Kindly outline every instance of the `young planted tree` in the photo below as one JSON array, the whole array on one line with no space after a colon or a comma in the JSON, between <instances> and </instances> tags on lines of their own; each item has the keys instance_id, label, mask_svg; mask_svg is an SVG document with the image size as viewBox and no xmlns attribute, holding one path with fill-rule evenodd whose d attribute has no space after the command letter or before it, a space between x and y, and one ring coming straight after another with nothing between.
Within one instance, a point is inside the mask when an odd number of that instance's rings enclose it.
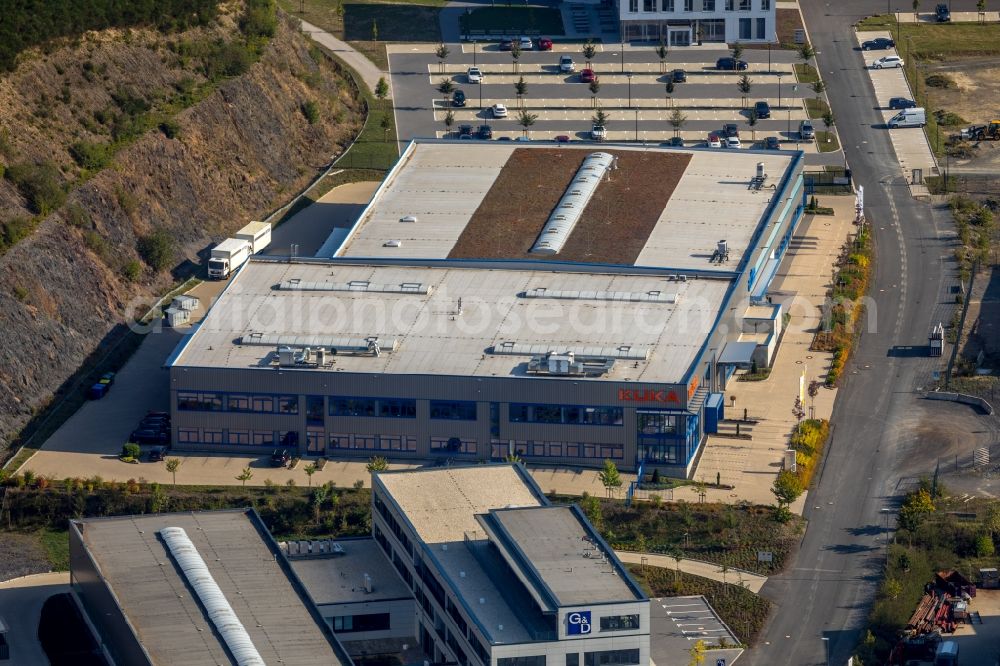
<instances>
[{"instance_id":1,"label":"young planted tree","mask_svg":"<svg viewBox=\"0 0 1000 666\"><path fill-rule=\"evenodd\" d=\"M376 19L372 19L371 30L371 42L377 42L379 33Z\"/></svg>"},{"instance_id":2,"label":"young planted tree","mask_svg":"<svg viewBox=\"0 0 1000 666\"><path fill-rule=\"evenodd\" d=\"M824 93L826 89L825 85L823 81L818 79L818 80L812 83L811 86L812 91L815 93L817 100Z\"/></svg>"},{"instance_id":3,"label":"young planted tree","mask_svg":"<svg viewBox=\"0 0 1000 666\"><path fill-rule=\"evenodd\" d=\"M242 486L245 487L246 481L253 479L253 472L250 467L244 467L240 475L235 476L236 480L240 480L242 482Z\"/></svg>"},{"instance_id":4,"label":"young planted tree","mask_svg":"<svg viewBox=\"0 0 1000 666\"><path fill-rule=\"evenodd\" d=\"M828 131L834 125L835 121L834 115L831 110L827 110L824 114L822 118L823 122Z\"/></svg>"},{"instance_id":5,"label":"young planted tree","mask_svg":"<svg viewBox=\"0 0 1000 666\"><path fill-rule=\"evenodd\" d=\"M704 640L698 639L689 650L690 660L689 658L688 666L704 666L706 659L707 646Z\"/></svg>"},{"instance_id":6,"label":"young planted tree","mask_svg":"<svg viewBox=\"0 0 1000 666\"><path fill-rule=\"evenodd\" d=\"M978 0L976 5L979 16L979 20L981 23L985 22L986 0Z\"/></svg>"},{"instance_id":7,"label":"young planted tree","mask_svg":"<svg viewBox=\"0 0 1000 666\"><path fill-rule=\"evenodd\" d=\"M742 105L744 109L747 105L747 101L751 91L753 83L751 78L748 75L744 74L740 76L737 86L742 96Z\"/></svg>"},{"instance_id":8,"label":"young planted tree","mask_svg":"<svg viewBox=\"0 0 1000 666\"><path fill-rule=\"evenodd\" d=\"M453 111L449 109L446 114L443 121L446 127L446 134L450 134L451 129L455 122L455 115Z\"/></svg>"},{"instance_id":9,"label":"young planted tree","mask_svg":"<svg viewBox=\"0 0 1000 666\"><path fill-rule=\"evenodd\" d=\"M384 108L384 104L389 92L389 87L385 77L380 77L375 87L374 93L379 102L380 108Z\"/></svg>"},{"instance_id":10,"label":"young planted tree","mask_svg":"<svg viewBox=\"0 0 1000 666\"><path fill-rule=\"evenodd\" d=\"M527 137L529 129L536 121L538 119L538 115L529 113L526 109L522 109L518 116L518 124L522 126L522 130L523 136Z\"/></svg>"},{"instance_id":11,"label":"young planted tree","mask_svg":"<svg viewBox=\"0 0 1000 666\"><path fill-rule=\"evenodd\" d=\"M660 73L665 73L666 61L668 54L668 50L666 46L661 40L659 45L656 49L657 56L659 57L660 67Z\"/></svg>"},{"instance_id":12,"label":"young planted tree","mask_svg":"<svg viewBox=\"0 0 1000 666\"><path fill-rule=\"evenodd\" d=\"M744 52L744 48L739 42L735 42L731 50L731 55L734 61L734 70L738 68L738 63L742 56Z\"/></svg>"},{"instance_id":13,"label":"young planted tree","mask_svg":"<svg viewBox=\"0 0 1000 666\"><path fill-rule=\"evenodd\" d=\"M756 108L751 108L748 114L748 125L750 126L752 134L752 142L755 141L755 126L759 120L759 116L757 112Z\"/></svg>"},{"instance_id":14,"label":"young planted tree","mask_svg":"<svg viewBox=\"0 0 1000 666\"><path fill-rule=\"evenodd\" d=\"M582 52L587 68L591 68L591 63L596 53L596 47L592 42L589 38L582 48Z\"/></svg>"},{"instance_id":15,"label":"young planted tree","mask_svg":"<svg viewBox=\"0 0 1000 666\"><path fill-rule=\"evenodd\" d=\"M306 474L308 479L308 487L312 488L311 487L311 481L312 477L318 470L318 466L314 463L310 463L304 466L303 470Z\"/></svg>"},{"instance_id":16,"label":"young planted tree","mask_svg":"<svg viewBox=\"0 0 1000 666\"><path fill-rule=\"evenodd\" d=\"M387 142L387 137L393 126L392 122L392 118L390 114L383 114L380 122L380 126L383 131L383 142Z\"/></svg>"},{"instance_id":17,"label":"young planted tree","mask_svg":"<svg viewBox=\"0 0 1000 666\"><path fill-rule=\"evenodd\" d=\"M674 137L677 137L678 134L687 120L687 116L678 108L674 108L668 120L669 123L673 129Z\"/></svg>"},{"instance_id":18,"label":"young planted tree","mask_svg":"<svg viewBox=\"0 0 1000 666\"><path fill-rule=\"evenodd\" d=\"M388 470L389 464L387 458L380 456L372 456L366 465L366 468L369 473L379 472Z\"/></svg>"},{"instance_id":19,"label":"young planted tree","mask_svg":"<svg viewBox=\"0 0 1000 666\"><path fill-rule=\"evenodd\" d=\"M918 13L920 4L920 0L913 0L912 5L914 16L914 22L918 21Z\"/></svg>"},{"instance_id":20,"label":"young planted tree","mask_svg":"<svg viewBox=\"0 0 1000 666\"><path fill-rule=\"evenodd\" d=\"M454 84L450 78L446 77L441 79L437 87L438 92L442 94L445 104L447 105L449 97L455 88Z\"/></svg>"},{"instance_id":21,"label":"young planted tree","mask_svg":"<svg viewBox=\"0 0 1000 666\"><path fill-rule=\"evenodd\" d=\"M312 493L311 501L314 512L314 518L316 525L319 525L323 507L330 494L330 487L324 484L316 488Z\"/></svg>"},{"instance_id":22,"label":"young planted tree","mask_svg":"<svg viewBox=\"0 0 1000 666\"><path fill-rule=\"evenodd\" d=\"M775 479L771 491L777 499L778 509L776 516L780 521L785 522L789 516L788 507L803 493L803 488L800 480L797 475L790 471L786 470L782 470Z\"/></svg>"},{"instance_id":23,"label":"young planted tree","mask_svg":"<svg viewBox=\"0 0 1000 666\"><path fill-rule=\"evenodd\" d=\"M176 487L176 473L178 469L181 464L181 460L177 458L168 458L165 465L166 470L172 474L173 484Z\"/></svg>"},{"instance_id":24,"label":"young planted tree","mask_svg":"<svg viewBox=\"0 0 1000 666\"><path fill-rule=\"evenodd\" d=\"M609 497L620 489L623 483L622 479L615 463L609 459L605 459L602 470L599 473L599 478Z\"/></svg>"},{"instance_id":25,"label":"young planted tree","mask_svg":"<svg viewBox=\"0 0 1000 666\"><path fill-rule=\"evenodd\" d=\"M596 112L592 117L592 124L599 126L605 126L610 116L602 108L598 108Z\"/></svg>"},{"instance_id":26,"label":"young planted tree","mask_svg":"<svg viewBox=\"0 0 1000 666\"><path fill-rule=\"evenodd\" d=\"M592 95L592 107L597 107L597 98L599 94L600 88L600 84L596 79L589 84L589 89Z\"/></svg>"},{"instance_id":27,"label":"young planted tree","mask_svg":"<svg viewBox=\"0 0 1000 666\"><path fill-rule=\"evenodd\" d=\"M523 96L525 96L527 91L527 84L525 81L522 75L514 85L519 107L523 105Z\"/></svg>"},{"instance_id":28,"label":"young planted tree","mask_svg":"<svg viewBox=\"0 0 1000 666\"><path fill-rule=\"evenodd\" d=\"M444 64L450 53L450 51L447 46L442 42L437 49L435 53L438 60L439 66L439 72L443 72Z\"/></svg>"},{"instance_id":29,"label":"young planted tree","mask_svg":"<svg viewBox=\"0 0 1000 666\"><path fill-rule=\"evenodd\" d=\"M519 42L515 41L512 45L511 51L511 55L513 62L513 68L515 73L519 72L519 60L522 54L522 51Z\"/></svg>"},{"instance_id":30,"label":"young planted tree","mask_svg":"<svg viewBox=\"0 0 1000 666\"><path fill-rule=\"evenodd\" d=\"M335 10L337 16L339 21L343 22L345 11L344 9L343 0L338 0Z\"/></svg>"}]
</instances>

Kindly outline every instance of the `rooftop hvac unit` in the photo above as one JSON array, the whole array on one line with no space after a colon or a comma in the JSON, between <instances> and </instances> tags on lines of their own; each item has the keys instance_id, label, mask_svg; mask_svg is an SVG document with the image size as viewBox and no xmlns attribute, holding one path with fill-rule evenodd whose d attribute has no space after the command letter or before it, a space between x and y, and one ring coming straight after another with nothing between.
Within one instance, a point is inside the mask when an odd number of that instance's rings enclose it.
<instances>
[{"instance_id":1,"label":"rooftop hvac unit","mask_svg":"<svg viewBox=\"0 0 1000 666\"><path fill-rule=\"evenodd\" d=\"M550 374L569 374L574 361L574 352L569 352L565 354L550 354L548 358L548 370Z\"/></svg>"},{"instance_id":2,"label":"rooftop hvac unit","mask_svg":"<svg viewBox=\"0 0 1000 666\"><path fill-rule=\"evenodd\" d=\"M373 579L369 574L365 573L364 576L364 589L367 594L371 594L373 591Z\"/></svg>"},{"instance_id":3,"label":"rooftop hvac unit","mask_svg":"<svg viewBox=\"0 0 1000 666\"><path fill-rule=\"evenodd\" d=\"M290 347L280 347L278 350L278 360L280 366L294 366L296 353L294 349Z\"/></svg>"},{"instance_id":4,"label":"rooftop hvac unit","mask_svg":"<svg viewBox=\"0 0 1000 666\"><path fill-rule=\"evenodd\" d=\"M415 215L407 215L398 220L402 223L415 223L419 220Z\"/></svg>"},{"instance_id":5,"label":"rooftop hvac unit","mask_svg":"<svg viewBox=\"0 0 1000 666\"><path fill-rule=\"evenodd\" d=\"M384 243L382 247L398 248L402 246L402 241L393 239L394 240L389 240Z\"/></svg>"},{"instance_id":6,"label":"rooftop hvac unit","mask_svg":"<svg viewBox=\"0 0 1000 666\"><path fill-rule=\"evenodd\" d=\"M756 165L756 178L761 179L765 178L764 163L759 161Z\"/></svg>"}]
</instances>

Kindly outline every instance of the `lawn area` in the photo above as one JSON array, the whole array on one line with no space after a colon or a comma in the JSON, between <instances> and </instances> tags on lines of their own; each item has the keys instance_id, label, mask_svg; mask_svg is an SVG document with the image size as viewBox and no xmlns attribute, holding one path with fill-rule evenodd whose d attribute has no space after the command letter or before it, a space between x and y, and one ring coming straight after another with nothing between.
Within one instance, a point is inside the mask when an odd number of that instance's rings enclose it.
<instances>
[{"instance_id":1,"label":"lawn area","mask_svg":"<svg viewBox=\"0 0 1000 666\"><path fill-rule=\"evenodd\" d=\"M556 36L564 34L561 14L557 9L533 7L483 7L463 16L461 21L463 32L512 33L526 33Z\"/></svg>"},{"instance_id":2,"label":"lawn area","mask_svg":"<svg viewBox=\"0 0 1000 666\"><path fill-rule=\"evenodd\" d=\"M727 504L638 502L627 508L623 501L586 497L580 505L614 549L638 552L667 553L681 552L685 557L727 565L768 576L782 569L799 540L804 523L800 517L794 516L785 524L775 521L775 506L736 506ZM763 563L757 561L757 551L773 552L773 562Z\"/></svg>"},{"instance_id":3,"label":"lawn area","mask_svg":"<svg viewBox=\"0 0 1000 666\"><path fill-rule=\"evenodd\" d=\"M804 102L808 113L808 117L812 119L818 119L823 117L829 110L829 106L826 101L821 98L805 98Z\"/></svg>"},{"instance_id":4,"label":"lawn area","mask_svg":"<svg viewBox=\"0 0 1000 666\"><path fill-rule=\"evenodd\" d=\"M839 141L836 133L832 131L816 131L816 141L819 152L831 152L839 150Z\"/></svg>"},{"instance_id":5,"label":"lawn area","mask_svg":"<svg viewBox=\"0 0 1000 666\"><path fill-rule=\"evenodd\" d=\"M703 595L725 623L737 636L744 645L754 645L766 621L771 605L769 601L737 585L723 583L664 568L639 565L628 565L631 574L651 597L661 597ZM707 643L718 645L707 638Z\"/></svg>"},{"instance_id":6,"label":"lawn area","mask_svg":"<svg viewBox=\"0 0 1000 666\"><path fill-rule=\"evenodd\" d=\"M796 78L799 83L810 84L819 80L818 73L812 65L805 63L797 63L793 65Z\"/></svg>"},{"instance_id":7,"label":"lawn area","mask_svg":"<svg viewBox=\"0 0 1000 666\"><path fill-rule=\"evenodd\" d=\"M898 51L905 59L911 55L920 60L941 60L955 57L970 56L990 56L1000 54L1000 23L928 23L914 24L904 23L897 26L894 16L883 15L868 18L858 23L858 32L888 30L894 36L898 35L897 41Z\"/></svg>"},{"instance_id":8,"label":"lawn area","mask_svg":"<svg viewBox=\"0 0 1000 666\"><path fill-rule=\"evenodd\" d=\"M68 529L52 529L50 528L41 530L37 533L37 537L45 551L51 567L52 571L69 571L70 559Z\"/></svg>"}]
</instances>

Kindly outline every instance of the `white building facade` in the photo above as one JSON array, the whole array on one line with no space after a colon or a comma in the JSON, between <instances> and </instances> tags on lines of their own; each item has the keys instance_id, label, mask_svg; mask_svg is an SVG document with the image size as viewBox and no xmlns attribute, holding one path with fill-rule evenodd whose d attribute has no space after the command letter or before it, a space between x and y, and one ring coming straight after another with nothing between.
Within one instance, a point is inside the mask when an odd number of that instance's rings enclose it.
<instances>
[{"instance_id":1,"label":"white building facade","mask_svg":"<svg viewBox=\"0 0 1000 666\"><path fill-rule=\"evenodd\" d=\"M764 43L776 41L776 0L618 0L622 39L626 41L662 42L669 46L685 46L702 42L735 43Z\"/></svg>"}]
</instances>

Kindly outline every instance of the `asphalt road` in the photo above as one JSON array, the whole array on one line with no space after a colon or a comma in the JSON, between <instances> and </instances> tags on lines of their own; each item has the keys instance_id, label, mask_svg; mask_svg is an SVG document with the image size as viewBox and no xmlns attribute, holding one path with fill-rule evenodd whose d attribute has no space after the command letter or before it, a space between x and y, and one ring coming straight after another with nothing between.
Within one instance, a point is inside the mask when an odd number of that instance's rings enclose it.
<instances>
[{"instance_id":1,"label":"asphalt road","mask_svg":"<svg viewBox=\"0 0 1000 666\"><path fill-rule=\"evenodd\" d=\"M805 515L810 523L792 569L769 580L761 592L778 605L758 646L743 657L750 664L825 664L827 647L831 664L845 664L863 631L883 563L883 507L893 507L912 480L897 472L906 460L912 470L915 457L934 455L915 446L914 423L922 408L919 388L929 385L942 360L893 352L897 346L924 345L932 322L946 321L953 306L949 289L956 283L948 246L953 232L946 213L911 198L885 130L872 127L882 124L874 93L853 38L852 24L859 18L886 10L886 2L802 0L802 9L827 87L848 161L856 183L864 186L867 215L874 229L878 256L871 309L875 314L873 330L865 331L849 367L833 413L834 431L818 483L808 498ZM967 3L953 2L955 10Z\"/></svg>"}]
</instances>

